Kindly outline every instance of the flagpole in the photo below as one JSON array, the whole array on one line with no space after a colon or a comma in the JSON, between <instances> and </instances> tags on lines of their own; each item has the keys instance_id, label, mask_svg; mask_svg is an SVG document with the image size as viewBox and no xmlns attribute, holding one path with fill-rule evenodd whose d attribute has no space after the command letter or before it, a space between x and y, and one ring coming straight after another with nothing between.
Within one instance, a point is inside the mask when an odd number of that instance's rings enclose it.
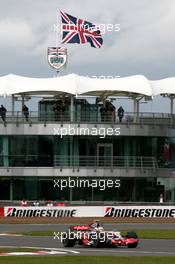
<instances>
[{"instance_id":1,"label":"flagpole","mask_svg":"<svg viewBox=\"0 0 175 264\"><path fill-rule=\"evenodd\" d=\"M59 26L58 19L58 15L57 13L56 20L56 29L57 29L56 32L56 48L58 48L59 39L58 34L58 32L57 31L60 31L60 29L58 30L58 24ZM59 70L57 70L56 72L56 76L57 78L59 74Z\"/></svg>"},{"instance_id":2,"label":"flagpole","mask_svg":"<svg viewBox=\"0 0 175 264\"><path fill-rule=\"evenodd\" d=\"M47 51L48 61L49 65L55 70L56 74L54 74L54 77L58 77L58 76L60 72L60 68L66 64L67 60L67 49L63 47L60 46L62 45L58 43L62 42L60 40L59 32L61 35L62 31L62 27L60 26L59 28L59 22L58 13L56 17L55 38L55 47L48 47L48 53Z\"/></svg>"},{"instance_id":3,"label":"flagpole","mask_svg":"<svg viewBox=\"0 0 175 264\"><path fill-rule=\"evenodd\" d=\"M58 29L58 24L59 26L58 19L58 15L57 13L56 20L56 30L57 28L56 33L56 47L58 47L58 41L59 43L58 36L58 31L60 31L60 29Z\"/></svg>"}]
</instances>

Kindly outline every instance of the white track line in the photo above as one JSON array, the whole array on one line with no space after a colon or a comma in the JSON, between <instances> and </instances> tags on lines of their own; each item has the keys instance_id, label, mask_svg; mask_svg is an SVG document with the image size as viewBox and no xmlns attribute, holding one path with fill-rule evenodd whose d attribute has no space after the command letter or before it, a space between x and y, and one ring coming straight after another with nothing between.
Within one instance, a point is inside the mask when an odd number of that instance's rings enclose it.
<instances>
[{"instance_id":1,"label":"white track line","mask_svg":"<svg viewBox=\"0 0 175 264\"><path fill-rule=\"evenodd\" d=\"M54 254L52 255L61 254L66 254L70 253L77 254L81 253L79 251L75 251L61 248L50 248L40 247L30 246L32 247L26 246L21 246L23 247L19 246L20 247L16 246L0 246L0 248L19 248L32 249L36 250L34 249L45 250L50 250L50 254L48 251L49 256L51 253L51 255ZM13 251L12 253L14 253Z\"/></svg>"},{"instance_id":2,"label":"white track line","mask_svg":"<svg viewBox=\"0 0 175 264\"><path fill-rule=\"evenodd\" d=\"M6 233L0 233L0 236L11 236L15 237L24 236L20 234Z\"/></svg>"},{"instance_id":3,"label":"white track line","mask_svg":"<svg viewBox=\"0 0 175 264\"><path fill-rule=\"evenodd\" d=\"M88 249L84 249L80 251L80 253L91 252L106 252L110 253L108 252L115 253L136 253L140 254L138 253L149 254L164 254L175 255L175 252L161 252L163 251L159 252L155 251L156 252L152 251L144 251L128 250L118 250L120 249L112 250L108 250L92 249L93 250Z\"/></svg>"},{"instance_id":4,"label":"white track line","mask_svg":"<svg viewBox=\"0 0 175 264\"><path fill-rule=\"evenodd\" d=\"M59 250L70 253L79 254L80 252L79 251L75 251L61 248L50 248L36 247L30 247L26 246L28 247L23 246L22 248L32 248L39 249L52 250L54 251L55 249L55 251Z\"/></svg>"}]
</instances>

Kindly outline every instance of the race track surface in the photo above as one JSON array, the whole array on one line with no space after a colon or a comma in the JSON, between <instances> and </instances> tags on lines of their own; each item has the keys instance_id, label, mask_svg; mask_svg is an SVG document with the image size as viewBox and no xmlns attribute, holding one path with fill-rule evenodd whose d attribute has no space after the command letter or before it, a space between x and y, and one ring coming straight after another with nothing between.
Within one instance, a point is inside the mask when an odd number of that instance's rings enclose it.
<instances>
[{"instance_id":1,"label":"race track surface","mask_svg":"<svg viewBox=\"0 0 175 264\"><path fill-rule=\"evenodd\" d=\"M60 231L66 231L69 225L67 224L1 224L0 227L0 233L7 232L17 232L36 231L41 231L48 230L57 232ZM123 224L104 224L104 228L108 230L114 230L112 229L119 230L130 229L134 230L141 229L165 229L170 230L175 229L175 224L170 223L166 224L164 223L160 224L140 223L125 223Z\"/></svg>"},{"instance_id":2,"label":"race track surface","mask_svg":"<svg viewBox=\"0 0 175 264\"><path fill-rule=\"evenodd\" d=\"M0 247L8 246L25 247L36 247L44 249L56 250L58 253L58 255L74 255L97 256L159 256L175 256L175 240L155 239L146 239L140 240L140 243L138 247L133 249L123 248L87 248L79 246L76 246L72 248L64 248L58 238L50 237L46 237L14 236L6 236L0 235ZM56 232L63 231L67 230L67 225L58 224L60 225L0 225L0 234L13 232L41 230L51 230ZM129 228L134 230L139 229L174 229L175 225L173 224L123 224L113 225L109 224L104 226L109 230L116 229L125 229Z\"/></svg>"}]
</instances>

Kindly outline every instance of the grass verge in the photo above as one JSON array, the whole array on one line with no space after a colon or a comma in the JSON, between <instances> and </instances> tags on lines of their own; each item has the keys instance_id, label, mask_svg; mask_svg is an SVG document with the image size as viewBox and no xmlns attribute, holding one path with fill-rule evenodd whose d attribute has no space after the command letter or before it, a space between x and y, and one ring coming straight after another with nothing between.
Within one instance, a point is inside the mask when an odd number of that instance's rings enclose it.
<instances>
[{"instance_id":1,"label":"grass verge","mask_svg":"<svg viewBox=\"0 0 175 264\"><path fill-rule=\"evenodd\" d=\"M5 264L49 264L55 264L59 263L64 264L75 264L73 263L79 264L83 263L84 264L90 264L88 263L95 264L109 264L107 263L114 264L144 264L174 264L175 262L175 257L104 257L106 256L100 257L82 257L78 256L70 257L71 256L63 257L46 257L48 256L40 257L24 257L20 256L22 257L1 257L0 259L0 263Z\"/></svg>"},{"instance_id":2,"label":"grass verge","mask_svg":"<svg viewBox=\"0 0 175 264\"><path fill-rule=\"evenodd\" d=\"M4 218L0 218L0 224L87 224L93 222L94 219L97 219L92 217L76 218L49 218L45 217L27 218L19 218L8 217ZM112 224L119 223L152 223L150 224L157 223L175 223L175 219L174 217L170 218L111 218L105 217L103 218L97 218L99 219L104 223L114 223Z\"/></svg>"},{"instance_id":3,"label":"grass verge","mask_svg":"<svg viewBox=\"0 0 175 264\"><path fill-rule=\"evenodd\" d=\"M136 234L137 233L139 238L142 239L175 239L175 230L161 230L163 229L159 230L150 229L148 230L136 230ZM122 234L126 234L126 231L122 231L121 230ZM132 230L127 230L130 231Z\"/></svg>"},{"instance_id":4,"label":"grass verge","mask_svg":"<svg viewBox=\"0 0 175 264\"><path fill-rule=\"evenodd\" d=\"M13 234L20 234L26 236L44 236L42 237L47 236L54 236L54 232L57 233L59 232L55 231L49 231L46 230L42 231L32 231L20 232L16 232L14 233L13 231Z\"/></svg>"}]
</instances>

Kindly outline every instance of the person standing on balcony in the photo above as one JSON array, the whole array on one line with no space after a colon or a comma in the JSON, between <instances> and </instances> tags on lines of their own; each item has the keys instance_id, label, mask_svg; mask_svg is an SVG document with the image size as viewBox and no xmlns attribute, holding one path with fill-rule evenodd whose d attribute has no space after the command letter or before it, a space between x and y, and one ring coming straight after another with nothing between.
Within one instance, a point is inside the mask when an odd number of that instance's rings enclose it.
<instances>
[{"instance_id":1,"label":"person standing on balcony","mask_svg":"<svg viewBox=\"0 0 175 264\"><path fill-rule=\"evenodd\" d=\"M124 108L123 110L122 106L120 106L117 111L118 113L119 121L121 124L124 114Z\"/></svg>"},{"instance_id":2,"label":"person standing on balcony","mask_svg":"<svg viewBox=\"0 0 175 264\"><path fill-rule=\"evenodd\" d=\"M48 207L53 207L53 202L50 200L49 200L46 205Z\"/></svg>"},{"instance_id":3,"label":"person standing on balcony","mask_svg":"<svg viewBox=\"0 0 175 264\"><path fill-rule=\"evenodd\" d=\"M160 204L163 204L164 202L164 198L163 194L160 194L159 201Z\"/></svg>"},{"instance_id":4,"label":"person standing on balcony","mask_svg":"<svg viewBox=\"0 0 175 264\"><path fill-rule=\"evenodd\" d=\"M65 105L64 101L60 101L60 116L61 122L64 118L65 106Z\"/></svg>"},{"instance_id":5,"label":"person standing on balcony","mask_svg":"<svg viewBox=\"0 0 175 264\"><path fill-rule=\"evenodd\" d=\"M106 106L105 108L104 103L100 108L101 120L102 122L107 120L105 120L106 118L105 119L106 115Z\"/></svg>"},{"instance_id":6,"label":"person standing on balcony","mask_svg":"<svg viewBox=\"0 0 175 264\"><path fill-rule=\"evenodd\" d=\"M37 206L35 207L40 206L39 200L38 202L37 200L33 202L33 206Z\"/></svg>"},{"instance_id":7,"label":"person standing on balcony","mask_svg":"<svg viewBox=\"0 0 175 264\"><path fill-rule=\"evenodd\" d=\"M108 120L106 121L111 121L115 122L115 112L116 108L115 107L110 101L106 101L106 107L108 115Z\"/></svg>"},{"instance_id":8,"label":"person standing on balcony","mask_svg":"<svg viewBox=\"0 0 175 264\"><path fill-rule=\"evenodd\" d=\"M26 121L28 122L29 114L29 110L27 106L25 104L22 108L22 111Z\"/></svg>"},{"instance_id":9,"label":"person standing on balcony","mask_svg":"<svg viewBox=\"0 0 175 264\"><path fill-rule=\"evenodd\" d=\"M21 206L28 206L28 202L23 198L23 200L21 202Z\"/></svg>"},{"instance_id":10,"label":"person standing on balcony","mask_svg":"<svg viewBox=\"0 0 175 264\"><path fill-rule=\"evenodd\" d=\"M163 147L163 154L164 164L165 166L169 165L170 159L170 148L169 144L167 140L166 139Z\"/></svg>"},{"instance_id":11,"label":"person standing on balcony","mask_svg":"<svg viewBox=\"0 0 175 264\"><path fill-rule=\"evenodd\" d=\"M61 108L60 107L60 103L58 102L56 103L55 103L53 107L53 111L55 115L55 121L59 121L59 115Z\"/></svg>"},{"instance_id":12,"label":"person standing on balcony","mask_svg":"<svg viewBox=\"0 0 175 264\"><path fill-rule=\"evenodd\" d=\"M6 112L7 112L6 108L2 105L1 104L0 111L0 115L4 123L5 121L6 123Z\"/></svg>"}]
</instances>

